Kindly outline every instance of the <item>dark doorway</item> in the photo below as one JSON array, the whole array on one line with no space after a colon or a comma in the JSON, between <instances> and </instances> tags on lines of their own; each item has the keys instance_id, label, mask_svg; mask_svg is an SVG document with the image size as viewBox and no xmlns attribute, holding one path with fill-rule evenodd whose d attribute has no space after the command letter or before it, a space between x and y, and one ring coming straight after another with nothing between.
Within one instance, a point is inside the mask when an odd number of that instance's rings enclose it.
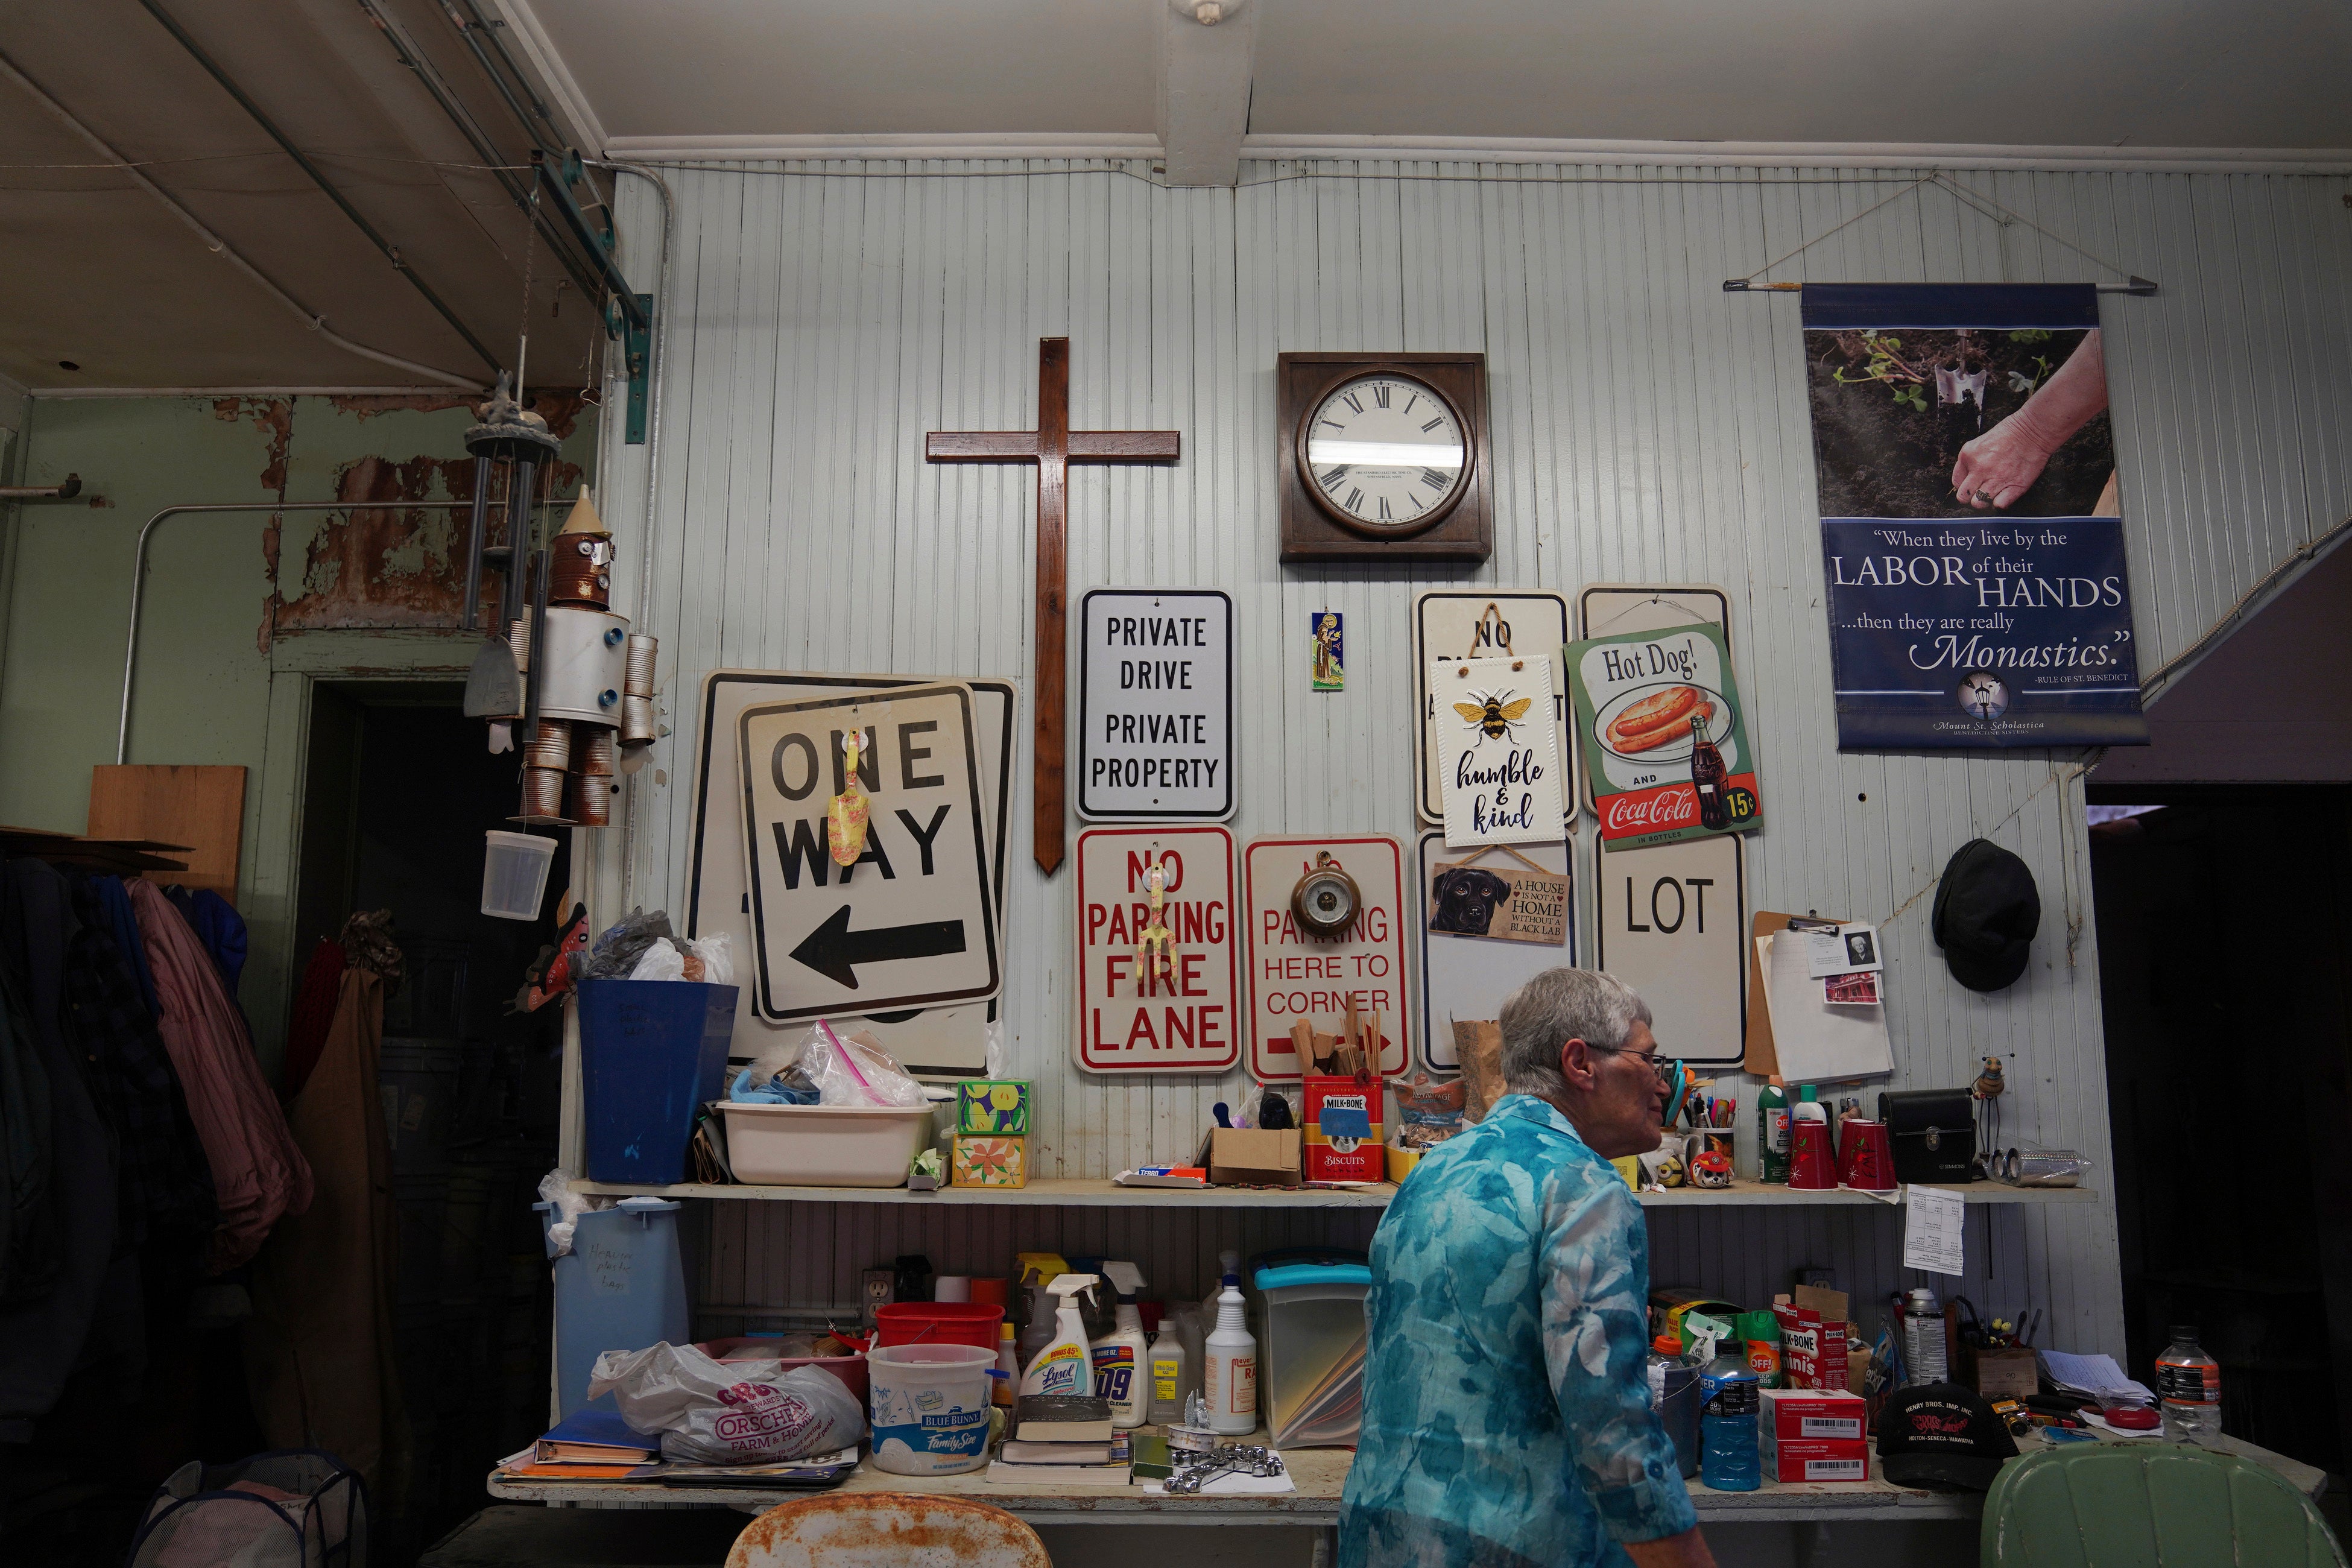
<instances>
[{"instance_id":1,"label":"dark doorway","mask_svg":"<svg viewBox=\"0 0 2352 1568\"><path fill-rule=\"evenodd\" d=\"M546 1425L551 1310L547 1270L532 1205L540 1178L555 1163L560 1074L560 1011L511 1012L530 965L550 941L569 871L562 836L537 922L486 918L479 911L485 829L514 830L518 759L488 753L482 722L464 718L456 684L324 683L316 689L297 905L301 950L335 935L350 911L390 909L406 974L386 1003L379 1091L392 1150L398 1251L395 1338L408 1421L406 1481L392 1465L372 1493L379 1559L399 1566L483 1503L482 1478L497 1460L530 1442Z\"/></svg>"},{"instance_id":2,"label":"dark doorway","mask_svg":"<svg viewBox=\"0 0 2352 1568\"><path fill-rule=\"evenodd\" d=\"M2340 1413L2352 1394L2352 1182L2347 1067L2352 1057L2352 1006L2347 1006L2347 822L2352 790L2334 785L2136 784L2093 787L2094 807L2156 807L2093 825L2091 840L2129 1372L2146 1383L2174 1324L2196 1324L2204 1348L2221 1363L2224 1432L2341 1475L2345 1469Z\"/></svg>"}]
</instances>

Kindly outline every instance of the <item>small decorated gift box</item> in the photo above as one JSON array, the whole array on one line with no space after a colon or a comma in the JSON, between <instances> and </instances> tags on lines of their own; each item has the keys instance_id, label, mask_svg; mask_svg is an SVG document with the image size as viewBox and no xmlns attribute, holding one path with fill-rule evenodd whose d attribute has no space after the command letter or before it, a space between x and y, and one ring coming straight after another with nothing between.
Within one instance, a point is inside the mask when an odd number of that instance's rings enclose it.
<instances>
[{"instance_id":1,"label":"small decorated gift box","mask_svg":"<svg viewBox=\"0 0 2352 1568\"><path fill-rule=\"evenodd\" d=\"M1016 1188L1026 1186L1027 1177L1025 1138L959 1134L953 1141L951 1179L953 1185Z\"/></svg>"},{"instance_id":2,"label":"small decorated gift box","mask_svg":"<svg viewBox=\"0 0 2352 1568\"><path fill-rule=\"evenodd\" d=\"M1030 1130L1030 1080L961 1080L958 1085L958 1133L968 1135L1026 1136Z\"/></svg>"}]
</instances>

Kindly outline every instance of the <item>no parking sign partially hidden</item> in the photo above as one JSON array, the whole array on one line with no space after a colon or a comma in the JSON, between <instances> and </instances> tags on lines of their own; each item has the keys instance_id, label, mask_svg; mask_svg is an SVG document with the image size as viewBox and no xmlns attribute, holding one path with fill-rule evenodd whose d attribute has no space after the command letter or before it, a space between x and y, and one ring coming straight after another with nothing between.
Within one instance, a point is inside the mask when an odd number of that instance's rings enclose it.
<instances>
[{"instance_id":1,"label":"no parking sign partially hidden","mask_svg":"<svg viewBox=\"0 0 2352 1568\"><path fill-rule=\"evenodd\" d=\"M1077 1065L1090 1071L1220 1072L1240 1061L1239 981L1233 837L1222 826L1192 825L1152 827L1093 827L1079 834L1076 857ZM1152 899L1151 874L1160 871L1160 899Z\"/></svg>"},{"instance_id":2,"label":"no parking sign partially hidden","mask_svg":"<svg viewBox=\"0 0 2352 1568\"><path fill-rule=\"evenodd\" d=\"M971 691L959 682L753 706L739 719L746 864L756 964L755 1006L773 1022L977 1001L995 994L1002 981L994 905L981 811L982 803ZM863 851L850 866L837 866L827 850L825 802L846 784L841 739L854 728L865 738L856 774L870 802Z\"/></svg>"},{"instance_id":3,"label":"no parking sign partially hidden","mask_svg":"<svg viewBox=\"0 0 2352 1568\"><path fill-rule=\"evenodd\" d=\"M1247 911L1251 1071L1264 1080L1299 1077L1302 1066L1289 1031L1302 1020L1325 1034L1339 1034L1350 1002L1368 1026L1377 1013L1381 1034L1377 1069L1383 1077L1402 1073L1410 1065L1412 1026L1405 981L1408 931L1402 849L1391 836L1264 837L1246 846L1244 906ZM1292 897L1305 877L1327 868L1343 872L1356 890L1359 907L1340 935L1324 941L1302 927L1293 912Z\"/></svg>"}]
</instances>

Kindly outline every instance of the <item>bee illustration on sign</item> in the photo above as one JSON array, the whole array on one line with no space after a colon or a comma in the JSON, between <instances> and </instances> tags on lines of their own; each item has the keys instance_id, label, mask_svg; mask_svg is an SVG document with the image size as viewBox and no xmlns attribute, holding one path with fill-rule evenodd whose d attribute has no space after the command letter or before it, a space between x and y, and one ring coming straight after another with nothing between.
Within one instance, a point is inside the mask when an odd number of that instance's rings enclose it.
<instances>
[{"instance_id":1,"label":"bee illustration on sign","mask_svg":"<svg viewBox=\"0 0 2352 1568\"><path fill-rule=\"evenodd\" d=\"M1514 694L1509 690L1484 694L1474 692L1475 702L1452 704L1465 721L1466 727L1483 731L1487 738L1500 740L1507 737L1517 742L1517 724L1524 719L1533 703L1533 698L1510 700Z\"/></svg>"}]
</instances>

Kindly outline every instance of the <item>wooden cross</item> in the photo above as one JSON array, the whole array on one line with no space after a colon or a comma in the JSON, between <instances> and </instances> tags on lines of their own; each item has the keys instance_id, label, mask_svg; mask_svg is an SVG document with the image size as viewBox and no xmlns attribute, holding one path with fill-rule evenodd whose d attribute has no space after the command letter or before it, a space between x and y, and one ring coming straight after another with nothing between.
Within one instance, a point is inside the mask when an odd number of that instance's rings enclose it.
<instances>
[{"instance_id":1,"label":"wooden cross","mask_svg":"<svg viewBox=\"0 0 2352 1568\"><path fill-rule=\"evenodd\" d=\"M1181 433L1173 431L1070 431L1068 409L1068 339L1041 338L1037 428L1032 432L929 432L926 457L933 462L1033 462L1037 466L1036 635L1033 839L1035 862L1048 876L1057 868L1064 855L1067 470L1069 463L1174 462L1181 455Z\"/></svg>"}]
</instances>

